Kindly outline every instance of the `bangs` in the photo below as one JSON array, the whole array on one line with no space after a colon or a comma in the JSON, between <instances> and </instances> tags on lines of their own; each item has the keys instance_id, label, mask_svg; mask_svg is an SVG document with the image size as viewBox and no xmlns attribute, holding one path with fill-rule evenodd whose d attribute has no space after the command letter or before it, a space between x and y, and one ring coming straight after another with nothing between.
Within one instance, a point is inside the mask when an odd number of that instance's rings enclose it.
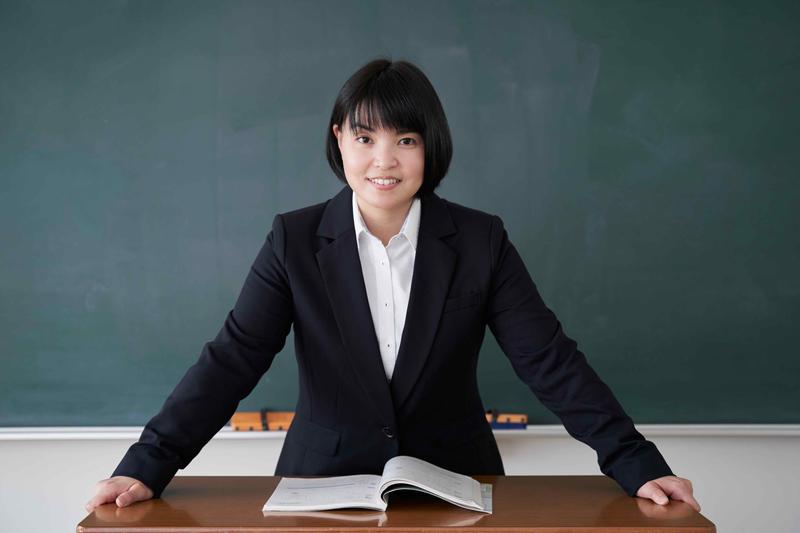
<instances>
[{"instance_id":1,"label":"bangs","mask_svg":"<svg viewBox=\"0 0 800 533\"><path fill-rule=\"evenodd\" d=\"M419 106L414 106L407 93L394 86L391 79L387 80L388 76L383 76L368 87L363 95L354 99L350 108L345 110L349 123L349 129L353 135L359 128L369 131L373 131L381 129L390 129L402 133L414 132L424 136L426 128L424 116Z\"/></svg>"}]
</instances>

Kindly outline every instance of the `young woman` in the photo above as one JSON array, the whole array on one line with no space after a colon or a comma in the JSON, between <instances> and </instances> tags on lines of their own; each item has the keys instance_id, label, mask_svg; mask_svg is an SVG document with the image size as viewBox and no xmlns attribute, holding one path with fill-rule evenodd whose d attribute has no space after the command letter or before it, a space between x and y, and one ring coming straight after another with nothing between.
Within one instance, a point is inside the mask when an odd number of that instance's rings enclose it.
<instances>
[{"instance_id":1,"label":"young woman","mask_svg":"<svg viewBox=\"0 0 800 533\"><path fill-rule=\"evenodd\" d=\"M436 92L424 74L409 62L377 59L360 68L343 86L335 102L328 129L327 157L335 175L346 184L336 196L322 203L276 215L265 242L253 264L236 303L215 339L207 345L109 479L99 482L86 510L113 500L119 506L160 495L178 469L184 468L228 419L268 369L293 326L300 387L295 414L276 467L276 476L380 473L386 460L398 454L415 456L448 469L470 475L504 473L502 461L478 391L476 371L478 354L487 324L520 377L549 409L558 415L571 435L595 449L601 471L615 479L627 493L666 504L669 497L690 503L699 512L690 481L675 476L655 446L642 435L543 302L499 217L450 202L433 193L447 172L453 150L447 121Z\"/></svg>"}]
</instances>

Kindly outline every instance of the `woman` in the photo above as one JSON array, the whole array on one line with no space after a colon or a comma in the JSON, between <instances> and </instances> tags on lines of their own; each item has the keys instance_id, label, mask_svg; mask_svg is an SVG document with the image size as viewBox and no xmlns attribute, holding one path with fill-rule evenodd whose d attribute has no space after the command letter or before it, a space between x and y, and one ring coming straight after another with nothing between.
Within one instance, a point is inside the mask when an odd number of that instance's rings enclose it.
<instances>
[{"instance_id":1,"label":"woman","mask_svg":"<svg viewBox=\"0 0 800 533\"><path fill-rule=\"evenodd\" d=\"M443 200L433 192L446 174L453 153L447 121L435 90L423 73L409 62L377 59L360 68L343 86L334 105L328 131L327 157L335 175L347 185L329 201L278 215L218 336L205 348L109 479L99 482L86 510L113 500L119 506L160 495L177 470L184 467L229 419L241 399L251 392L294 326L300 385L298 404L276 468L276 475L335 475L379 473L387 459L399 454L415 456L451 470L471 475L504 473L502 462L478 392L476 373L478 353L488 324L518 375L547 407L559 416L571 435L596 449L600 468L628 493L666 504L669 496L687 502L699 511L689 480L675 477L656 447L635 430L632 422L542 301L499 217Z\"/></svg>"}]
</instances>

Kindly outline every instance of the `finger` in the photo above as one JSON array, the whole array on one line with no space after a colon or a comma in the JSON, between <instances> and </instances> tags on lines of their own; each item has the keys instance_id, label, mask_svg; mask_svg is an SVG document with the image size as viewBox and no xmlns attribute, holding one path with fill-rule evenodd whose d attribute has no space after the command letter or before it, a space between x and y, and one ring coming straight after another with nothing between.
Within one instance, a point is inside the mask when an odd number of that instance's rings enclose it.
<instances>
[{"instance_id":1,"label":"finger","mask_svg":"<svg viewBox=\"0 0 800 533\"><path fill-rule=\"evenodd\" d=\"M666 505L670 499L658 485L654 484L647 489L649 493L644 496L648 498L660 505Z\"/></svg>"},{"instance_id":2,"label":"finger","mask_svg":"<svg viewBox=\"0 0 800 533\"><path fill-rule=\"evenodd\" d=\"M96 493L85 505L87 512L91 512L98 506L113 501L120 492L120 487L112 483L101 483L97 489Z\"/></svg>"},{"instance_id":3,"label":"finger","mask_svg":"<svg viewBox=\"0 0 800 533\"><path fill-rule=\"evenodd\" d=\"M702 511L699 502L690 494L684 501L690 505L691 505L694 510L698 512Z\"/></svg>"},{"instance_id":4,"label":"finger","mask_svg":"<svg viewBox=\"0 0 800 533\"><path fill-rule=\"evenodd\" d=\"M700 512L701 508L699 504L693 496L692 489L690 484L676 484L672 489L670 495L671 498L676 500L683 501L690 505L695 511Z\"/></svg>"},{"instance_id":5,"label":"finger","mask_svg":"<svg viewBox=\"0 0 800 533\"><path fill-rule=\"evenodd\" d=\"M85 508L87 512L91 512L98 506L110 502L114 500L115 495L97 495L92 498L85 504Z\"/></svg>"},{"instance_id":6,"label":"finger","mask_svg":"<svg viewBox=\"0 0 800 533\"><path fill-rule=\"evenodd\" d=\"M141 483L137 481L132 484L128 489L117 496L116 503L119 507L124 507L138 501L149 499L151 497L150 490Z\"/></svg>"}]
</instances>

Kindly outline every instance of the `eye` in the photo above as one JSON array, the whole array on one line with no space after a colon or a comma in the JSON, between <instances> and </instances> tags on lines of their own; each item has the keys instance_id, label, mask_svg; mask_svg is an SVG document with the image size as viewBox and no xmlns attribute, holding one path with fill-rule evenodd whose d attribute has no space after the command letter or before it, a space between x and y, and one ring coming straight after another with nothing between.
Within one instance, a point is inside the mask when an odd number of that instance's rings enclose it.
<instances>
[{"instance_id":1,"label":"eye","mask_svg":"<svg viewBox=\"0 0 800 533\"><path fill-rule=\"evenodd\" d=\"M412 145L417 143L416 139L408 137L401 139L401 143L403 141L411 141L411 143L407 143L406 145Z\"/></svg>"},{"instance_id":2,"label":"eye","mask_svg":"<svg viewBox=\"0 0 800 533\"><path fill-rule=\"evenodd\" d=\"M369 140L370 139L366 136L360 136L355 138L356 142L358 142L362 144L365 144L361 142L360 139L365 139Z\"/></svg>"}]
</instances>

